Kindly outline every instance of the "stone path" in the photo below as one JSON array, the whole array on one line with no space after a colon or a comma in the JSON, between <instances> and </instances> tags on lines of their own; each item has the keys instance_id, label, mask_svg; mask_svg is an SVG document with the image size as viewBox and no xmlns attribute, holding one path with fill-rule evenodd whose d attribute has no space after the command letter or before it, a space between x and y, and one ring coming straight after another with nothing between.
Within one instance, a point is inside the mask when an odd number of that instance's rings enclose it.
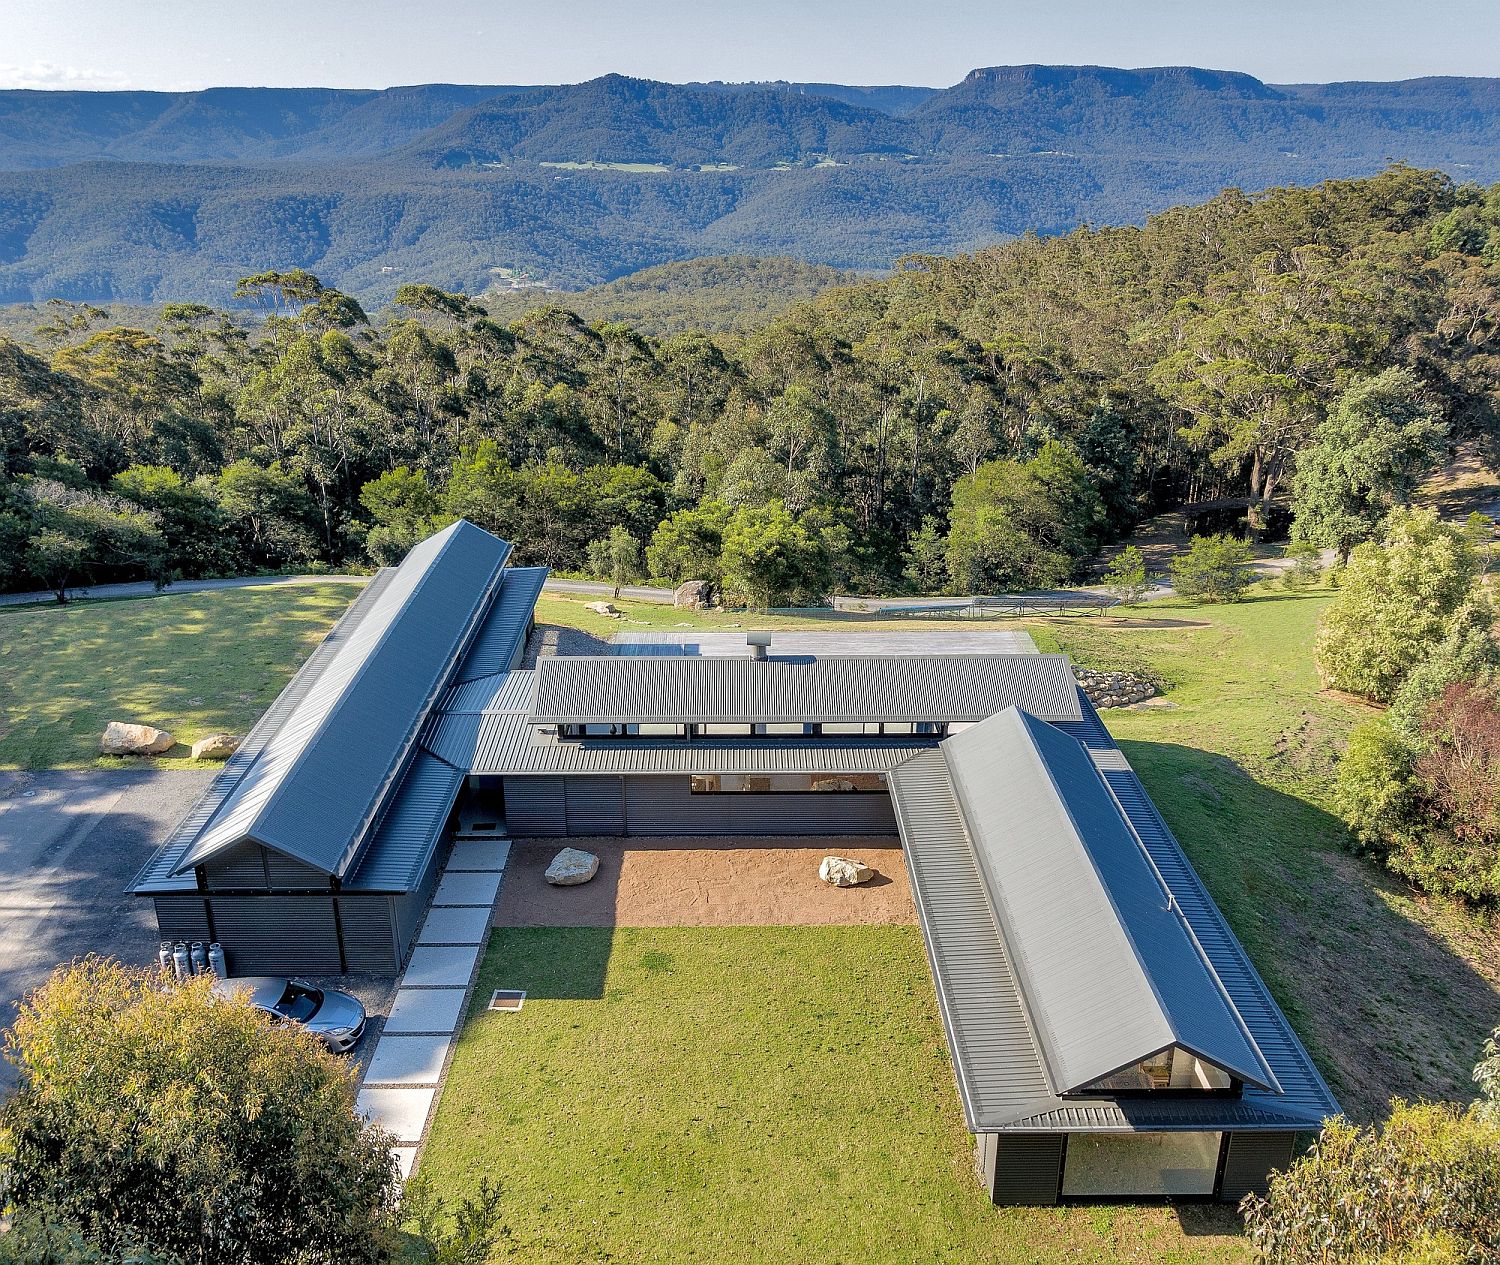
<instances>
[{"instance_id":1,"label":"stone path","mask_svg":"<svg viewBox=\"0 0 1500 1265\"><path fill-rule=\"evenodd\" d=\"M373 1122L385 1129L396 1142L392 1149L403 1178L410 1176L438 1097L466 1009L468 996L488 937L492 912L510 853L508 839L457 840L378 1039L366 1066L357 1106Z\"/></svg>"}]
</instances>

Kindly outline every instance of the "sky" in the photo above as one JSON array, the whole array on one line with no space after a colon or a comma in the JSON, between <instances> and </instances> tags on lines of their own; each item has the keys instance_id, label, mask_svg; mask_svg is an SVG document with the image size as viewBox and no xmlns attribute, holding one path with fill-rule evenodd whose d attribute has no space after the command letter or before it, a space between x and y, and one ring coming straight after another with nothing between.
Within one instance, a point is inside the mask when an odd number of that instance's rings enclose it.
<instances>
[{"instance_id":1,"label":"sky","mask_svg":"<svg viewBox=\"0 0 1500 1265\"><path fill-rule=\"evenodd\" d=\"M1500 75L1500 3L1491 0L1236 0L623 0L0 0L0 87L187 90L217 85L372 87L431 82L516 84L576 82L611 72L671 81L778 79L866 84L950 85L976 66L1028 63L1080 63L1130 67L1186 64L1248 72L1272 83L1405 78L1427 75Z\"/></svg>"}]
</instances>

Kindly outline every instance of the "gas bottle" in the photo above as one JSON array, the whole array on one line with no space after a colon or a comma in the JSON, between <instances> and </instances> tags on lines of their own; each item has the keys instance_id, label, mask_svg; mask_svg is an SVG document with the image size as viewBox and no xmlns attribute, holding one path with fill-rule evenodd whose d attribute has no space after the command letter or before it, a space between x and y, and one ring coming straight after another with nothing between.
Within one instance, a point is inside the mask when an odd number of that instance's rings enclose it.
<instances>
[{"instance_id":1,"label":"gas bottle","mask_svg":"<svg viewBox=\"0 0 1500 1265\"><path fill-rule=\"evenodd\" d=\"M227 969L226 956L220 942L213 942L208 945L207 952L208 965L211 972L220 979L227 978Z\"/></svg>"},{"instance_id":2,"label":"gas bottle","mask_svg":"<svg viewBox=\"0 0 1500 1265\"><path fill-rule=\"evenodd\" d=\"M193 942L190 951L190 958L191 968L194 975L205 973L207 969L206 951L203 942Z\"/></svg>"},{"instance_id":3,"label":"gas bottle","mask_svg":"<svg viewBox=\"0 0 1500 1265\"><path fill-rule=\"evenodd\" d=\"M183 942L177 942L173 948L172 956L174 973L179 981L186 980L191 974L191 967L188 946Z\"/></svg>"}]
</instances>

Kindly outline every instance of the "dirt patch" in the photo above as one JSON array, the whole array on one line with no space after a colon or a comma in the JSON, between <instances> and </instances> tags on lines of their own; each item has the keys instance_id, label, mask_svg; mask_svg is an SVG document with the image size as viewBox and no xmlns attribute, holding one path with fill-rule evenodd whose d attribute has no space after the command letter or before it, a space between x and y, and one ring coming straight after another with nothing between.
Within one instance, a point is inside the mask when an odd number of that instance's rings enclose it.
<instances>
[{"instance_id":1,"label":"dirt patch","mask_svg":"<svg viewBox=\"0 0 1500 1265\"><path fill-rule=\"evenodd\" d=\"M903 854L893 839L792 838L771 840L717 839L695 836L654 839L585 838L543 843L517 842L512 848L494 924L502 926L718 926L906 924L916 922ZM577 846L600 856L599 874L586 885L558 888L546 884L543 872L562 846ZM829 853L860 859L876 871L876 879L855 888L836 889L818 879L819 861Z\"/></svg>"}]
</instances>

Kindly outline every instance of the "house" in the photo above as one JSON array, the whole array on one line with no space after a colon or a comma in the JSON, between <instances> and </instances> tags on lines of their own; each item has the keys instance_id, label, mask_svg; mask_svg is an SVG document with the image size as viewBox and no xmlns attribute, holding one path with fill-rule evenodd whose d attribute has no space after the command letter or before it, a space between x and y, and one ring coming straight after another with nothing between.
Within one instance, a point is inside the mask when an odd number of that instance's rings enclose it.
<instances>
[{"instance_id":1,"label":"house","mask_svg":"<svg viewBox=\"0 0 1500 1265\"><path fill-rule=\"evenodd\" d=\"M457 815L500 823L515 837L708 834L900 836L980 1179L995 1203L1050 1203L1069 1198L1179 1196L1236 1201L1291 1159L1296 1138L1338 1110L1331 1094L1060 655L1037 654L1025 637L977 634L751 638L726 654L725 636L627 638L608 656L543 656L531 670L519 666L544 572L508 566L510 546L462 521L419 545L397 569L379 572L135 884L154 903L164 938L220 940L235 972L394 970L410 949Z\"/></svg>"}]
</instances>

